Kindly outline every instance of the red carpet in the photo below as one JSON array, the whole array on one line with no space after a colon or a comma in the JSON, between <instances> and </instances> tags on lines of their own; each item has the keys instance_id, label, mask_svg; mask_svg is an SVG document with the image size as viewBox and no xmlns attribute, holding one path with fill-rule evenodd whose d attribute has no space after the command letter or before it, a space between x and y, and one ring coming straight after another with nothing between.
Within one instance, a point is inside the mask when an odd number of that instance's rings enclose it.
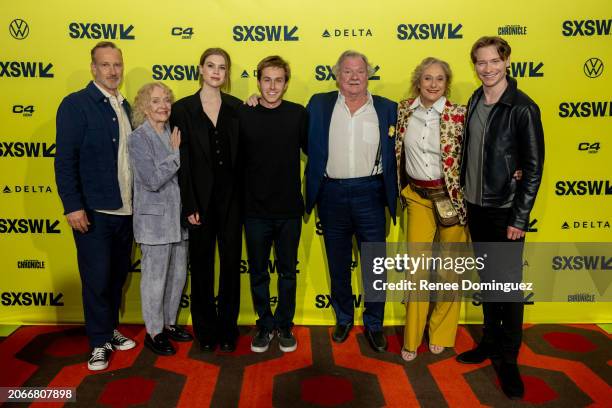
<instances>
[{"instance_id":1,"label":"red carpet","mask_svg":"<svg viewBox=\"0 0 612 408\"><path fill-rule=\"evenodd\" d=\"M526 325L519 361L526 389L523 402L510 402L502 394L490 364L462 365L455 362L455 355L472 347L479 329L475 326L459 327L456 348L435 356L422 346L415 361L405 364L399 356L402 337L401 328L388 327L389 353L377 354L370 349L360 328L353 330L347 342L339 345L331 341L329 327L296 327L294 332L298 340L298 351L283 354L274 340L268 353L257 354L250 351L252 328L243 328L236 352L229 354L201 352L195 343L177 343L179 353L171 357L158 357L143 347L144 327L127 325L120 328L124 334L134 337L139 346L132 350L114 353L108 370L92 374L86 367L88 347L83 327L77 326L42 326L22 327L0 342L0 386L45 387L76 387L77 402L67 406L100 407L154 406L159 407L347 407L437 407L508 406L523 405L580 407L591 406L612 407L612 351L609 335L594 325ZM29 406L53 407L63 405L55 403L36 403Z\"/></svg>"}]
</instances>

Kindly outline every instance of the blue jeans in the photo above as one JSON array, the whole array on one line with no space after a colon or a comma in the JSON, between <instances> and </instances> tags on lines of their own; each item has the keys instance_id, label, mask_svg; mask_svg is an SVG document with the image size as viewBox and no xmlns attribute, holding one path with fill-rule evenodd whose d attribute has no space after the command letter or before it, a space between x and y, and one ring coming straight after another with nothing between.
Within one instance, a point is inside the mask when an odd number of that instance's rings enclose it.
<instances>
[{"instance_id":1,"label":"blue jeans","mask_svg":"<svg viewBox=\"0 0 612 408\"><path fill-rule=\"evenodd\" d=\"M259 318L256 323L259 328L265 328L269 330L292 327L296 304L296 276L297 256L302 224L302 219L298 218L278 219L245 218L245 231L250 270L250 281L252 297L255 309ZM278 284L278 301L276 309L273 315L270 305L270 275L268 271L268 263L271 250L273 243L275 250L275 258L277 266Z\"/></svg>"},{"instance_id":2,"label":"blue jeans","mask_svg":"<svg viewBox=\"0 0 612 408\"><path fill-rule=\"evenodd\" d=\"M362 242L385 242L386 219L385 214L385 191L382 176L374 176L349 179L324 179L318 199L319 217L322 223L324 239L331 280L331 303L336 315L337 324L354 323L354 307L351 283L352 240L355 235L359 249ZM382 330L385 302L366 302L363 317L363 322L367 330L377 331Z\"/></svg>"}]
</instances>

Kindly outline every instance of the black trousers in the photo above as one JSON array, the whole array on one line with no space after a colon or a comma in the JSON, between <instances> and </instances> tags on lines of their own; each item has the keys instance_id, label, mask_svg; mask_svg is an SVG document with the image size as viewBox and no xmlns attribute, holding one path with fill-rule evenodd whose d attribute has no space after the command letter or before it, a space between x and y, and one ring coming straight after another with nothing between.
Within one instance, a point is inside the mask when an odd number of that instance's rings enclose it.
<instances>
[{"instance_id":1,"label":"black trousers","mask_svg":"<svg viewBox=\"0 0 612 408\"><path fill-rule=\"evenodd\" d=\"M240 301L240 263L242 247L242 238L241 201L237 193L226 195L223 191L215 192L206 211L200 214L202 227L190 231L189 250L191 281L191 312L194 331L197 338L201 340L234 340L238 335L237 323ZM218 296L215 300L215 254L216 244L218 244L220 271L219 276Z\"/></svg>"},{"instance_id":2,"label":"black trousers","mask_svg":"<svg viewBox=\"0 0 612 408\"><path fill-rule=\"evenodd\" d=\"M507 240L507 229L511 208L482 207L468 203L468 224L475 251L479 252L479 243L514 242L518 244L511 247L497 247L503 254L493 255L493 259L503 259L503 262L492 262L492 268L481 273L481 281L490 281L519 282L522 278L522 254L524 238L515 241ZM483 337L480 344L490 350L493 359L500 359L509 363L516 363L517 358L522 339L522 330L524 305L522 301L505 302L489 301L485 297L482 305L483 309ZM486 251L491 252L492 246L488 245Z\"/></svg>"},{"instance_id":3,"label":"black trousers","mask_svg":"<svg viewBox=\"0 0 612 408\"><path fill-rule=\"evenodd\" d=\"M91 347L100 347L111 340L114 329L119 325L119 314L122 298L122 291L131 263L131 253L133 241L132 224L132 216L127 216L106 214L94 211L88 211L87 215L91 224L88 231L84 234L73 230L76 245L79 270L82 284L82 293L86 332Z\"/></svg>"}]
</instances>

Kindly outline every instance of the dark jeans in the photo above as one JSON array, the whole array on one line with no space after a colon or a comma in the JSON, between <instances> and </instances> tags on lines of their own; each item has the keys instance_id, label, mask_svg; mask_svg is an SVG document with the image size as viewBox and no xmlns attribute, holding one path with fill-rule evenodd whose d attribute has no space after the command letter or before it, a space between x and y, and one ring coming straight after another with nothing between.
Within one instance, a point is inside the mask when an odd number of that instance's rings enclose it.
<instances>
[{"instance_id":1,"label":"dark jeans","mask_svg":"<svg viewBox=\"0 0 612 408\"><path fill-rule=\"evenodd\" d=\"M242 223L239 197L223 197L219 194L212 198L207 210L200 214L202 221L202 227L190 230L189 241L189 254L191 278L191 311L194 333L199 340L207 340L233 341L238 335L237 323L240 301L240 264L242 245ZM218 243L219 261L220 265L218 295L215 299L215 248Z\"/></svg>"},{"instance_id":2,"label":"dark jeans","mask_svg":"<svg viewBox=\"0 0 612 408\"><path fill-rule=\"evenodd\" d=\"M292 327L296 304L296 274L297 256L302 224L301 218L277 219L247 218L245 222L245 231L248 257L249 261L249 273L252 297L255 309L259 318L256 323L259 328L265 328L269 330ZM270 275L268 271L268 265L271 249L274 243L278 280L278 301L276 309L273 315L270 305Z\"/></svg>"},{"instance_id":3,"label":"dark jeans","mask_svg":"<svg viewBox=\"0 0 612 408\"><path fill-rule=\"evenodd\" d=\"M132 216L111 215L88 210L87 214L90 224L88 232L83 234L73 230L76 247L79 270L81 279L85 326L91 347L99 347L112 339L113 331L119 325L119 311L121 304L123 287L129 270L131 266L131 253L133 241L132 224Z\"/></svg>"},{"instance_id":4,"label":"dark jeans","mask_svg":"<svg viewBox=\"0 0 612 408\"><path fill-rule=\"evenodd\" d=\"M469 229L476 253L480 252L478 242L516 242L516 246L500 248L506 253L497 255L493 254L494 258L503 258L504 262L492 262L496 270L485 270L481 275L481 281L490 281L494 279L498 282L520 282L522 278L522 254L524 238L515 241L511 241L506 238L510 208L499 208L483 207L467 203ZM517 358L522 339L522 329L524 306L523 301L505 302L488 302L485 297L482 305L484 321L483 334L481 344L492 352L493 358L501 358L508 363L516 363Z\"/></svg>"},{"instance_id":5,"label":"dark jeans","mask_svg":"<svg viewBox=\"0 0 612 408\"><path fill-rule=\"evenodd\" d=\"M318 209L323 228L325 246L330 273L331 287L331 303L336 315L337 324L354 323L354 306L351 282L352 238L356 237L359 248L363 242L385 242L385 228L386 224L385 211L385 192L382 176L348 179L324 179L318 198ZM382 330L385 302L366 302L363 317L365 328L375 331Z\"/></svg>"}]
</instances>

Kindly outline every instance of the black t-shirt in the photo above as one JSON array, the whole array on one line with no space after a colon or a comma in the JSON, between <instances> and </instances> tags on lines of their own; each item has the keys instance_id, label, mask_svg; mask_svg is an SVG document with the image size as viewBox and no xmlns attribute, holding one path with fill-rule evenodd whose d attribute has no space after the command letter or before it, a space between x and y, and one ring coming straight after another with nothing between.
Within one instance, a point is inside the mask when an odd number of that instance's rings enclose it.
<instances>
[{"instance_id":1,"label":"black t-shirt","mask_svg":"<svg viewBox=\"0 0 612 408\"><path fill-rule=\"evenodd\" d=\"M302 217L304 209L303 199L301 191L300 147L304 150L307 138L307 114L305 108L298 104L283 100L278 107L271 109L259 105L255 107L243 106L239 108L241 147L244 159L245 183L245 211L247 217L260 218L285 218Z\"/></svg>"}]
</instances>

